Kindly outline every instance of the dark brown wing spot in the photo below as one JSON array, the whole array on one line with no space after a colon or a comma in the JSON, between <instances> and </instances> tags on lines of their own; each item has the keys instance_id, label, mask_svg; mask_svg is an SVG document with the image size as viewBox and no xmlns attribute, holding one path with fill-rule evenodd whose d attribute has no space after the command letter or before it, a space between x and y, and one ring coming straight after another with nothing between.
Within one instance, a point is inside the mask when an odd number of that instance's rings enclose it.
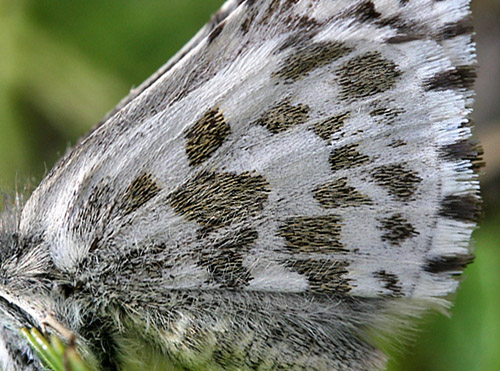
<instances>
[{"instance_id":1,"label":"dark brown wing spot","mask_svg":"<svg viewBox=\"0 0 500 371\"><path fill-rule=\"evenodd\" d=\"M447 23L443 28L437 38L439 40L445 40L449 39L465 34L471 34L473 31L473 26L471 17L467 17L465 18L453 23Z\"/></svg>"},{"instance_id":2,"label":"dark brown wing spot","mask_svg":"<svg viewBox=\"0 0 500 371\"><path fill-rule=\"evenodd\" d=\"M332 135L338 132L343 128L345 124L345 120L350 117L350 113L346 112L338 115L333 116L321 121L315 123L313 129L316 135L317 135L324 140L329 141Z\"/></svg>"},{"instance_id":3,"label":"dark brown wing spot","mask_svg":"<svg viewBox=\"0 0 500 371\"><path fill-rule=\"evenodd\" d=\"M125 215L132 213L138 209L158 194L161 189L153 179L152 175L148 173L145 173L134 179L123 195L121 205L119 208Z\"/></svg>"},{"instance_id":4,"label":"dark brown wing spot","mask_svg":"<svg viewBox=\"0 0 500 371\"><path fill-rule=\"evenodd\" d=\"M186 141L186 152L191 165L199 165L209 158L222 144L229 135L231 130L219 108L214 108L205 113L203 117L198 120L185 134Z\"/></svg>"},{"instance_id":5,"label":"dark brown wing spot","mask_svg":"<svg viewBox=\"0 0 500 371\"><path fill-rule=\"evenodd\" d=\"M398 245L407 239L415 236L419 234L411 224L400 214L395 214L390 217L381 220L381 224L379 228L383 230L382 241L388 241L392 245Z\"/></svg>"},{"instance_id":6,"label":"dark brown wing spot","mask_svg":"<svg viewBox=\"0 0 500 371\"><path fill-rule=\"evenodd\" d=\"M422 180L415 171L410 170L400 164L396 164L394 165L388 165L375 168L371 175L380 186L387 188L390 194L394 196L394 197L403 201L411 201L418 187Z\"/></svg>"},{"instance_id":7,"label":"dark brown wing spot","mask_svg":"<svg viewBox=\"0 0 500 371\"><path fill-rule=\"evenodd\" d=\"M245 229L234 234L212 245L209 250L203 250L200 257L199 264L207 269L210 274L213 281L221 285L221 287L235 288L247 285L251 278L251 274L247 268L243 266L243 260L244 256L249 250L252 244L257 240L258 236L257 232L252 229Z\"/></svg>"},{"instance_id":8,"label":"dark brown wing spot","mask_svg":"<svg viewBox=\"0 0 500 371\"><path fill-rule=\"evenodd\" d=\"M483 154L483 150L481 146L477 141L469 139L464 139L451 144L444 146L440 149L443 158L454 161L470 161L472 169L478 171L484 164L482 158Z\"/></svg>"},{"instance_id":9,"label":"dark brown wing spot","mask_svg":"<svg viewBox=\"0 0 500 371\"><path fill-rule=\"evenodd\" d=\"M474 259L474 255L470 254L465 255L449 256L443 256L431 258L427 260L424 269L425 271L436 274L446 272L452 273L459 274L465 269L468 264L472 263Z\"/></svg>"},{"instance_id":10,"label":"dark brown wing spot","mask_svg":"<svg viewBox=\"0 0 500 371\"><path fill-rule=\"evenodd\" d=\"M263 176L255 173L245 172L241 174L229 173L215 173L203 172L182 185L168 196L175 211L190 220L198 222L207 230L229 225L233 222L252 217L262 210L270 192L270 187Z\"/></svg>"},{"instance_id":11,"label":"dark brown wing spot","mask_svg":"<svg viewBox=\"0 0 500 371\"><path fill-rule=\"evenodd\" d=\"M385 58L378 52L369 52L365 54L354 58L348 61L337 70L338 77L338 81L341 87L340 97L343 99L360 98L371 96L387 91L394 87L401 75L395 63Z\"/></svg>"},{"instance_id":12,"label":"dark brown wing spot","mask_svg":"<svg viewBox=\"0 0 500 371\"><path fill-rule=\"evenodd\" d=\"M424 87L429 91L430 90L442 91L447 90L457 89L461 90L472 89L476 76L477 76L475 68L472 66L456 66L454 69L438 73L423 82Z\"/></svg>"},{"instance_id":13,"label":"dark brown wing spot","mask_svg":"<svg viewBox=\"0 0 500 371\"><path fill-rule=\"evenodd\" d=\"M308 75L311 71L329 64L351 52L353 50L340 42L318 42L320 43L306 44L299 48L291 55L286 58L281 64L281 68L272 75L284 79L285 81L292 82L302 79ZM306 41L299 36L295 36L293 40L289 39L287 42L298 42L302 43Z\"/></svg>"},{"instance_id":14,"label":"dark brown wing spot","mask_svg":"<svg viewBox=\"0 0 500 371\"><path fill-rule=\"evenodd\" d=\"M404 141L400 139L394 139L387 145L392 148L396 148L407 145L408 144Z\"/></svg>"},{"instance_id":15,"label":"dark brown wing spot","mask_svg":"<svg viewBox=\"0 0 500 371\"><path fill-rule=\"evenodd\" d=\"M288 218L284 222L280 227L278 232L280 236L284 238L286 242L286 248L293 253L301 252L310 253L344 253L348 251L340 241L342 224L340 216L330 215L325 216L304 216Z\"/></svg>"},{"instance_id":16,"label":"dark brown wing spot","mask_svg":"<svg viewBox=\"0 0 500 371\"><path fill-rule=\"evenodd\" d=\"M402 291L402 287L396 274L386 272L385 270L379 270L381 271L374 272L373 275L376 278L381 281L385 289L390 290L392 294L386 295L392 297L399 297L403 296Z\"/></svg>"},{"instance_id":17,"label":"dark brown wing spot","mask_svg":"<svg viewBox=\"0 0 500 371\"><path fill-rule=\"evenodd\" d=\"M351 144L342 147L336 148L330 153L329 161L331 166L332 171L336 171L344 169L348 169L369 162L369 157L357 151L358 144Z\"/></svg>"},{"instance_id":18,"label":"dark brown wing spot","mask_svg":"<svg viewBox=\"0 0 500 371\"><path fill-rule=\"evenodd\" d=\"M476 222L479 220L481 213L481 199L475 195L469 194L464 195L451 195L444 198L441 202L441 208L439 213L441 216L459 221L468 222Z\"/></svg>"},{"instance_id":19,"label":"dark brown wing spot","mask_svg":"<svg viewBox=\"0 0 500 371\"><path fill-rule=\"evenodd\" d=\"M368 196L362 194L354 188L347 185L347 178L340 178L336 180L322 185L313 191L315 199L320 203L322 207L329 209L332 208L347 207L365 205L371 205L372 203Z\"/></svg>"},{"instance_id":20,"label":"dark brown wing spot","mask_svg":"<svg viewBox=\"0 0 500 371\"><path fill-rule=\"evenodd\" d=\"M393 125L398 117L406 111L402 108L380 107L382 108L377 108L371 111L370 115L375 118L379 124L389 125Z\"/></svg>"},{"instance_id":21,"label":"dark brown wing spot","mask_svg":"<svg viewBox=\"0 0 500 371\"><path fill-rule=\"evenodd\" d=\"M212 30L208 36L208 43L210 44L220 35L224 28L226 24L226 22L227 21L223 20Z\"/></svg>"},{"instance_id":22,"label":"dark brown wing spot","mask_svg":"<svg viewBox=\"0 0 500 371\"><path fill-rule=\"evenodd\" d=\"M348 15L352 15L358 20L362 22L376 21L381 18L381 13L377 12L374 5L372 1L366 0L361 3L354 8Z\"/></svg>"},{"instance_id":23,"label":"dark brown wing spot","mask_svg":"<svg viewBox=\"0 0 500 371\"><path fill-rule=\"evenodd\" d=\"M254 23L255 19L255 18L257 14L255 10L253 10L249 13L250 12L247 12L246 17L242 23L240 27L241 32L245 35L247 34Z\"/></svg>"},{"instance_id":24,"label":"dark brown wing spot","mask_svg":"<svg viewBox=\"0 0 500 371\"><path fill-rule=\"evenodd\" d=\"M297 259L286 261L285 266L302 275L306 276L309 284L310 291L318 293L331 293L340 295L345 294L351 290L348 279L344 276L349 272L347 271L348 263L325 259Z\"/></svg>"},{"instance_id":25,"label":"dark brown wing spot","mask_svg":"<svg viewBox=\"0 0 500 371\"><path fill-rule=\"evenodd\" d=\"M304 123L310 118L308 114L310 110L309 106L303 104L291 105L288 99L286 99L271 107L268 111L264 112L260 118L254 122L257 124L266 127L271 133L275 134L286 131L288 129Z\"/></svg>"}]
</instances>

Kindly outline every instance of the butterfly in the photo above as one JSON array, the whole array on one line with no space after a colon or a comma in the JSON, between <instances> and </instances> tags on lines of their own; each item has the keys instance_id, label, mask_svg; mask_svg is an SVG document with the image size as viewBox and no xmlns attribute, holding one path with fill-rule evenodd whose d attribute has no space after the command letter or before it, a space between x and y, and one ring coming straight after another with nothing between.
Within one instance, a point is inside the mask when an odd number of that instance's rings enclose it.
<instances>
[{"instance_id":1,"label":"butterfly","mask_svg":"<svg viewBox=\"0 0 500 371\"><path fill-rule=\"evenodd\" d=\"M205 27L161 69L126 97L114 110L53 167L24 205L7 207L1 219L0 250L0 357L4 369L42 369L42 365L19 334L20 327L36 327L74 340L84 359L95 369L163 369L170 365L186 369L378 369L388 361L380 346L379 337L393 338L429 309L449 307L445 297L457 289L457 277L473 258L469 245L481 209L477 176L482 150L472 138L470 118L476 65L468 0L394 0L228 0Z\"/></svg>"}]
</instances>

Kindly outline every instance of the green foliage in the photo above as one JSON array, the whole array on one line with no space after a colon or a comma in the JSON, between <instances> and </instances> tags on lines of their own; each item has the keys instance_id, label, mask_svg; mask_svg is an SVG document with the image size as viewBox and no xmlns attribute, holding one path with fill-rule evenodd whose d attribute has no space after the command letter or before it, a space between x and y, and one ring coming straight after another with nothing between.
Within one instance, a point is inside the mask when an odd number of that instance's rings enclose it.
<instances>
[{"instance_id":1,"label":"green foliage","mask_svg":"<svg viewBox=\"0 0 500 371\"><path fill-rule=\"evenodd\" d=\"M95 371L88 366L76 351L73 346L66 346L56 335L51 335L49 340L44 336L35 328L29 329L23 328L21 330L21 334L28 342L32 348L37 354L44 364L44 366L54 371Z\"/></svg>"}]
</instances>

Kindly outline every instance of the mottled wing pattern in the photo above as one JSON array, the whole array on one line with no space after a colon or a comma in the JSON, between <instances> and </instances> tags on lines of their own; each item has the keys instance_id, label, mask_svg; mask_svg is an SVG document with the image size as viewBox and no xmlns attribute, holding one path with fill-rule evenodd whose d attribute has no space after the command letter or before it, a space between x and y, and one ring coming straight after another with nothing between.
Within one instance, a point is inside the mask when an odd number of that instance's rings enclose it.
<instances>
[{"instance_id":1,"label":"mottled wing pattern","mask_svg":"<svg viewBox=\"0 0 500 371\"><path fill-rule=\"evenodd\" d=\"M414 315L431 303L447 304L440 298L456 290L456 277L471 259L468 244L478 216L478 148L471 140L470 116L475 59L467 0L378 0L366 1L322 0L249 0L228 2L207 27L162 70L142 86L53 169L30 198L21 216L20 235L40 239L39 249L48 251L67 292L67 299L94 320L82 327L77 320L62 322L81 336L102 361L117 362L124 349L139 337L186 367L237 368L299 367L314 369L381 367L385 358L368 339L369 328L398 327L392 315ZM94 303L82 305L85 295L93 295Z\"/></svg>"}]
</instances>

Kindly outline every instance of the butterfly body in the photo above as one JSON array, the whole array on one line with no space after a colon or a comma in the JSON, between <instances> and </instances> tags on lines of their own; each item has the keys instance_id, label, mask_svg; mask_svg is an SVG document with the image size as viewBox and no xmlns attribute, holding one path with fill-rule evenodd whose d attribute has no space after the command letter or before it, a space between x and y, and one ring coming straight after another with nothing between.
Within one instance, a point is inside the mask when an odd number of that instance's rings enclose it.
<instances>
[{"instance_id":1,"label":"butterfly body","mask_svg":"<svg viewBox=\"0 0 500 371\"><path fill-rule=\"evenodd\" d=\"M52 169L22 208L4 221L0 294L4 307L2 337L16 338L15 329L22 325L41 326L48 313L76 335L85 358L101 369L123 368L149 359L160 364L165 360L189 369L374 369L383 367L386 358L376 346L372 332L408 327L407 320L432 306L447 306L444 297L457 289L455 277L471 259L469 241L478 212L478 185L475 173L480 151L472 142L468 116L471 111L474 56L470 33L468 1L246 1L229 1L191 43L131 95ZM25 348L18 345L2 353L5 366L15 369Z\"/></svg>"}]
</instances>

